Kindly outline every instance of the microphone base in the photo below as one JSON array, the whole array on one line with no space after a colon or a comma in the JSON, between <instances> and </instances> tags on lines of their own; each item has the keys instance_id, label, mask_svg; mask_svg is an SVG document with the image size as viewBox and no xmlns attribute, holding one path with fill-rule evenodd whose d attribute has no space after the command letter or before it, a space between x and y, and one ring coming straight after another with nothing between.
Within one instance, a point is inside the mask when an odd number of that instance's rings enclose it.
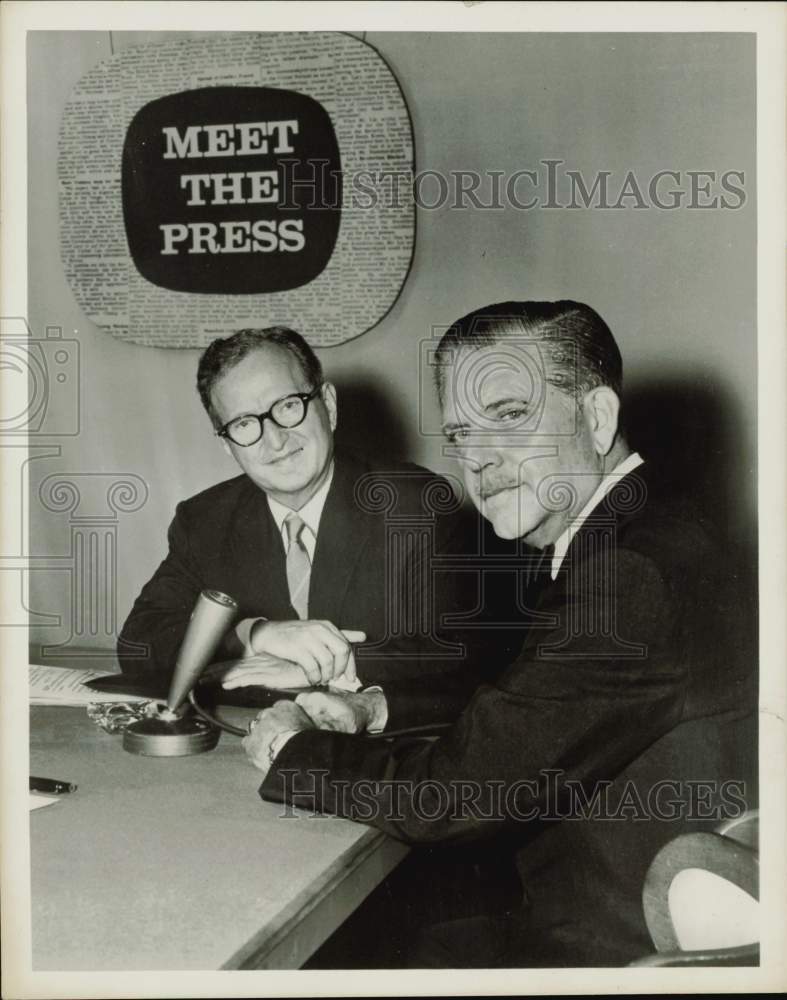
<instances>
[{"instance_id":1,"label":"microphone base","mask_svg":"<svg viewBox=\"0 0 787 1000\"><path fill-rule=\"evenodd\" d=\"M123 748L128 752L139 755L155 757L178 757L198 754L211 750L217 745L221 731L190 713L184 717L171 720L156 718L143 719L129 725L123 735Z\"/></svg>"}]
</instances>

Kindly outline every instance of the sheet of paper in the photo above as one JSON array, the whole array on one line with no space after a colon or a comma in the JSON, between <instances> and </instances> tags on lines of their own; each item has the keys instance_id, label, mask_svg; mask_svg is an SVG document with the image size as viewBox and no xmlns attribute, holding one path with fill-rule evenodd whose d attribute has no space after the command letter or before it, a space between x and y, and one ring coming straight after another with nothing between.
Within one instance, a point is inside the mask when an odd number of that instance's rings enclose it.
<instances>
[{"instance_id":1,"label":"sheet of paper","mask_svg":"<svg viewBox=\"0 0 787 1000\"><path fill-rule=\"evenodd\" d=\"M42 793L29 792L29 811L33 811L40 808L56 803L59 798L59 796Z\"/></svg>"},{"instance_id":2,"label":"sheet of paper","mask_svg":"<svg viewBox=\"0 0 787 1000\"><path fill-rule=\"evenodd\" d=\"M31 704L81 706L94 702L136 702L148 700L144 697L120 693L98 692L85 687L86 682L108 674L106 669L100 670L85 668L65 668L36 664L29 664L29 699Z\"/></svg>"}]
</instances>

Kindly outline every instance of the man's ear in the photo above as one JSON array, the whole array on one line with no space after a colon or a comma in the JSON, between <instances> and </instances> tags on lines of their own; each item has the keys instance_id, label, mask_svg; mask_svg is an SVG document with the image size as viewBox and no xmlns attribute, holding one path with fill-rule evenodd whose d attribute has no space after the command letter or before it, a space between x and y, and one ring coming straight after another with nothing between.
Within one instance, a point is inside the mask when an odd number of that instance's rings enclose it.
<instances>
[{"instance_id":1,"label":"man's ear","mask_svg":"<svg viewBox=\"0 0 787 1000\"><path fill-rule=\"evenodd\" d=\"M337 396L335 386L329 382L324 382L321 390L321 394L329 416L330 425L332 430L336 430L338 415Z\"/></svg>"},{"instance_id":2,"label":"man's ear","mask_svg":"<svg viewBox=\"0 0 787 1000\"><path fill-rule=\"evenodd\" d=\"M614 390L607 386L599 386L586 393L583 402L583 409L587 425L591 433L596 451L599 455L606 456L611 450L615 442L618 428L620 401Z\"/></svg>"},{"instance_id":3,"label":"man's ear","mask_svg":"<svg viewBox=\"0 0 787 1000\"><path fill-rule=\"evenodd\" d=\"M222 437L221 440L222 446L225 451L229 456L234 458L234 456L228 440L226 437Z\"/></svg>"}]
</instances>

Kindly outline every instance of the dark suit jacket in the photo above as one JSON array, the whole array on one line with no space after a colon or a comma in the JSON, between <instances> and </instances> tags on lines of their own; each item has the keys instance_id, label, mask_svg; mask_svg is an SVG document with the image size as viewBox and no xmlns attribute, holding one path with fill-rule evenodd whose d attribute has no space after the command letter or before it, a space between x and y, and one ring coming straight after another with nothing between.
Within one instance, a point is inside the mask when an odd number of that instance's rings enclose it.
<instances>
[{"instance_id":1,"label":"dark suit jacket","mask_svg":"<svg viewBox=\"0 0 787 1000\"><path fill-rule=\"evenodd\" d=\"M334 474L321 519L310 582L309 617L332 621L337 627L365 630L368 641L356 650L359 675L365 684L385 683L394 675L401 679L418 679L418 693L411 710L430 719L453 714L479 683L474 670L483 668L488 633L477 630L448 638L441 619L473 608L475 580L434 566L434 557L478 546L478 519L459 512L447 481L416 465L390 464L376 470L349 456L337 455ZM136 601L121 634L117 653L124 673L137 676L170 675L191 613L200 590L211 587L233 596L239 605L238 619L262 616L276 621L297 618L289 600L283 543L264 494L245 474L210 488L178 505L169 533L169 552ZM509 660L518 647L504 636L499 641L509 644ZM140 657L132 644L148 651ZM451 684L443 685L444 675L451 674Z\"/></svg>"},{"instance_id":2,"label":"dark suit jacket","mask_svg":"<svg viewBox=\"0 0 787 1000\"><path fill-rule=\"evenodd\" d=\"M645 872L659 846L688 828L711 827L752 799L754 663L741 646L749 625L740 596L729 601L714 546L696 521L649 501L644 466L616 485L574 538L555 582L548 578L535 607L541 621L531 629L518 657L493 683L481 685L450 731L435 742L409 740L390 744L324 731L301 731L285 745L260 790L263 797L369 822L395 836L418 844L495 837L493 852L513 846L524 891L522 912L515 919L509 965L621 965L652 950L642 913L641 894ZM388 689L391 726L400 726L407 716L407 698L391 684Z\"/></svg>"}]
</instances>

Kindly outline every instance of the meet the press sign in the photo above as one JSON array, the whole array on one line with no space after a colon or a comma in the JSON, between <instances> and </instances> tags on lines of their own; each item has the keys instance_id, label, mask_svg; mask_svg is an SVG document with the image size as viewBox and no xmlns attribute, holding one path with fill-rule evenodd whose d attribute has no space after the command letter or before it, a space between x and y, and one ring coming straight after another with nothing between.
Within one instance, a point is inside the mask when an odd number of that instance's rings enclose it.
<instances>
[{"instance_id":1,"label":"meet the press sign","mask_svg":"<svg viewBox=\"0 0 787 1000\"><path fill-rule=\"evenodd\" d=\"M122 195L126 234L132 259L140 274L155 285L175 291L222 294L256 294L292 290L316 278L328 264L338 236L341 214L341 164L337 139L328 112L314 99L297 92L263 87L212 87L171 95L148 103L135 115L128 130L123 150Z\"/></svg>"}]
</instances>

